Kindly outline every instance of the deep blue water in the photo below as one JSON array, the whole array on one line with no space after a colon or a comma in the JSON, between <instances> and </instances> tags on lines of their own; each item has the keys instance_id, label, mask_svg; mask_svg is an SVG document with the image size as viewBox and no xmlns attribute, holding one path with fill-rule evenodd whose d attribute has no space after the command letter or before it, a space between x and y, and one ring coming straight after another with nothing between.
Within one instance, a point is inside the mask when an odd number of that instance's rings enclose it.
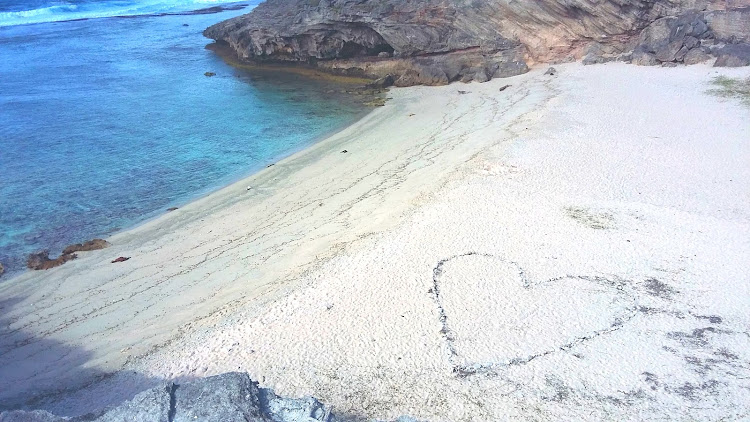
<instances>
[{"instance_id":1,"label":"deep blue water","mask_svg":"<svg viewBox=\"0 0 750 422\"><path fill-rule=\"evenodd\" d=\"M2 1L0 9L0 261L12 272L22 270L26 254L42 248L56 253L66 245L109 234L160 214L168 207L180 205L238 179L312 143L319 136L349 124L364 111L354 100L331 93L332 87L293 76L248 74L230 67L204 47L208 42L200 32L210 24L250 11L244 10L198 15L95 19L2 27L3 14L49 7L53 4L78 4L76 11L96 9L95 1L59 2L23 0L14 5ZM149 13L195 8L195 0L170 5L165 1L145 0ZM105 17L114 6L140 2L134 0L102 2ZM69 12L62 11L50 20L64 20ZM203 76L208 70L217 73L214 77Z\"/></svg>"}]
</instances>

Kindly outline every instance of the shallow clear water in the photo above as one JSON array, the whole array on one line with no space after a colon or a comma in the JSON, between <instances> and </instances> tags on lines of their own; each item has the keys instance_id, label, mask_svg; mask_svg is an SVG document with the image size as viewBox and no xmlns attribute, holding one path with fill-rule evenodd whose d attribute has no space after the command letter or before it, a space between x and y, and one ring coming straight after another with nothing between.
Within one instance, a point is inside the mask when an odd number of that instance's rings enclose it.
<instances>
[{"instance_id":1,"label":"shallow clear water","mask_svg":"<svg viewBox=\"0 0 750 422\"><path fill-rule=\"evenodd\" d=\"M114 18L0 27L0 260L11 272L23 269L24 256L37 249L61 250L65 245L105 235L162 213L167 207L177 206L257 170L312 143L319 136L349 124L365 110L353 100L331 92L333 87L295 77L249 75L230 67L205 47L208 41L200 33L211 24L248 11L248 9L207 15ZM203 76L208 70L217 73L214 77Z\"/></svg>"}]
</instances>

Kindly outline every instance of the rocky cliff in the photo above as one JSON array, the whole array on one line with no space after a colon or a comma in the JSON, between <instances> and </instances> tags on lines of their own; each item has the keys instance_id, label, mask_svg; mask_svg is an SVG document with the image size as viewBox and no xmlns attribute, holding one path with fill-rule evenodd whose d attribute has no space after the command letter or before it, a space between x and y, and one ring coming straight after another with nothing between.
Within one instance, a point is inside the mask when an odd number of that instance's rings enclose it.
<instances>
[{"instance_id":1,"label":"rocky cliff","mask_svg":"<svg viewBox=\"0 0 750 422\"><path fill-rule=\"evenodd\" d=\"M641 64L653 64L702 60L723 54L735 55L727 63L738 65L750 60L750 53L746 56L750 18L750 0L267 0L249 13L209 27L203 34L230 47L240 60L258 63L282 63L315 67L337 74L363 76L375 79L391 74L396 85L443 84L455 81L484 80L524 73L532 63L569 61L586 58L588 63L612 60L631 60L633 53ZM657 54L657 50L671 43L669 51L676 49L675 54Z\"/></svg>"}]
</instances>

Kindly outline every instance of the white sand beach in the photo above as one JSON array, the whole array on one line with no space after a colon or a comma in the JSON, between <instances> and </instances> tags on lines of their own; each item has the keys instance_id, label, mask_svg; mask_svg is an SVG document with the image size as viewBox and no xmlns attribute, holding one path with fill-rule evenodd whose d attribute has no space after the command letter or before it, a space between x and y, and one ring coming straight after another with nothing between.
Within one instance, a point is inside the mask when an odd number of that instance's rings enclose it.
<instances>
[{"instance_id":1,"label":"white sand beach","mask_svg":"<svg viewBox=\"0 0 750 422\"><path fill-rule=\"evenodd\" d=\"M0 283L0 407L29 406L71 416L128 399L138 391L170 379L182 380L240 370L284 396L313 395L339 412L385 420L404 415L431 421L580 420L742 420L750 417L750 108L738 100L706 94L714 76L750 77L750 68L717 69L706 66L659 68L612 63L604 65L559 64L556 76L544 75L545 66L520 76L483 83L391 89L389 102L347 129L251 177L143 225L110 238L111 248L81 254L81 258L49 271L30 272ZM127 262L110 264L118 256L131 257Z\"/></svg>"}]
</instances>

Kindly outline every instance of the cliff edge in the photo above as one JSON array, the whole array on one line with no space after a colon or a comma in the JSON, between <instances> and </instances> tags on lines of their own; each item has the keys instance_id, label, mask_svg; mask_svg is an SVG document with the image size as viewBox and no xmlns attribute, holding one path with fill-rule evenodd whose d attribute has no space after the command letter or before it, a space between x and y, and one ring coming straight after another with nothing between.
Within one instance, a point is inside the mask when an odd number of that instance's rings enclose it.
<instances>
[{"instance_id":1,"label":"cliff edge","mask_svg":"<svg viewBox=\"0 0 750 422\"><path fill-rule=\"evenodd\" d=\"M692 63L719 58L717 65L750 65L750 0L542 0L530 1L508 0L266 0L250 13L213 25L204 31L204 35L230 47L241 61L308 66L336 74L378 79L390 75L397 86L446 84L455 81L481 81L524 73L533 63L546 62L553 63L583 59L587 64L615 60L633 61L639 64Z\"/></svg>"}]
</instances>

